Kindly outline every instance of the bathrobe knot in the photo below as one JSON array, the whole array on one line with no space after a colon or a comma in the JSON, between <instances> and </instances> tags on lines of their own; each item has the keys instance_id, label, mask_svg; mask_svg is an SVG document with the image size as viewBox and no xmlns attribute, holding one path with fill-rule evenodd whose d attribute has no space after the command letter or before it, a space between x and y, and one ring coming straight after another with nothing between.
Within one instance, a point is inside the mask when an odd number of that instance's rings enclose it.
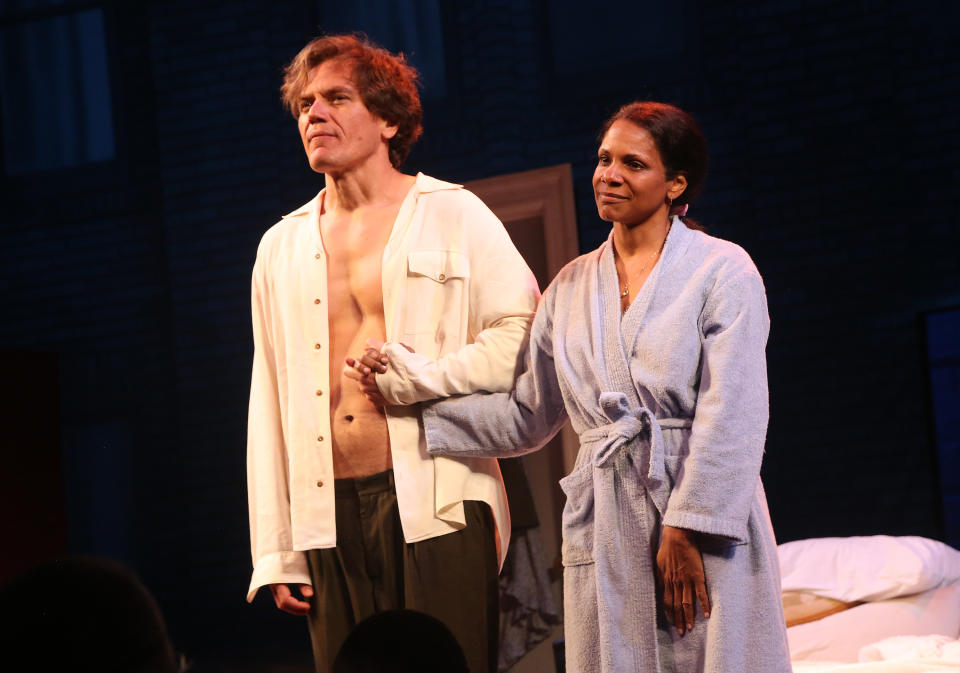
<instances>
[{"instance_id":1,"label":"bathrobe knot","mask_svg":"<svg viewBox=\"0 0 960 673\"><path fill-rule=\"evenodd\" d=\"M577 634L575 624L567 627L568 640L590 642L600 663L598 670L604 673L659 669L655 571L652 554L625 555L625 550L645 548L656 537L670 494L671 483L667 473L665 442L661 427L690 428L690 419L657 419L651 411L641 405L632 406L626 393L600 392L599 406L607 422L580 433L582 465L560 482L567 497L563 518L563 561L565 568L565 591L572 596L584 591L590 597L583 605L592 603L598 624L597 632Z\"/></svg>"},{"instance_id":2,"label":"bathrobe knot","mask_svg":"<svg viewBox=\"0 0 960 673\"><path fill-rule=\"evenodd\" d=\"M632 444L630 452L635 460L639 460L637 467L659 511L663 515L669 496L665 461L664 442L662 428L690 428L693 422L689 419L673 418L657 419L647 407L630 407L627 396L620 392L601 392L599 399L600 406L610 423L581 433L580 440L582 445L595 447L592 453L592 462L595 467L605 467L622 447Z\"/></svg>"}]
</instances>

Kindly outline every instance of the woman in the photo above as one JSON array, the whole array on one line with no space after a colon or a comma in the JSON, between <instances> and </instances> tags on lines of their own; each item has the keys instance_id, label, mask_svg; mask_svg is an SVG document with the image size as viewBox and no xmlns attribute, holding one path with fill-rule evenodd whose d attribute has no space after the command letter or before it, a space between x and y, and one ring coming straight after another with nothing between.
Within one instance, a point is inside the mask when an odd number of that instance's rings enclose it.
<instances>
[{"instance_id":1,"label":"woman","mask_svg":"<svg viewBox=\"0 0 960 673\"><path fill-rule=\"evenodd\" d=\"M737 245L711 237L683 221L687 205L699 191L706 172L705 142L694 120L680 109L659 103L639 102L622 107L604 126L593 183L599 215L614 226L605 244L568 264L546 290L533 324L526 367L513 392L453 398L428 405L423 414L429 452L457 457L518 455L541 447L569 418L582 443L574 470L560 482L568 500L563 515L564 602L567 669L570 673L656 671L790 672L790 665L781 603L777 552L759 474L768 414L765 347L769 327L763 283L749 256ZM393 351L390 376L408 369L398 359L417 356Z\"/></svg>"}]
</instances>

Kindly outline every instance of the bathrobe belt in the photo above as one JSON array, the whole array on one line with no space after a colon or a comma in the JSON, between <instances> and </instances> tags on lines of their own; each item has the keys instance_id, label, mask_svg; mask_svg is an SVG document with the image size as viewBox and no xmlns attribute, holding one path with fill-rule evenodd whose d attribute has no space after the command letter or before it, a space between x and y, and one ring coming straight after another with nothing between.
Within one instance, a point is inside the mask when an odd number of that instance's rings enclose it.
<instances>
[{"instance_id":1,"label":"bathrobe belt","mask_svg":"<svg viewBox=\"0 0 960 673\"><path fill-rule=\"evenodd\" d=\"M584 431L579 437L581 445L590 449L586 455L590 456L594 467L605 467L619 450L628 444L633 444L630 449L641 477L662 518L665 512L670 493L666 470L664 444L662 429L692 428L692 420L683 418L666 418L658 419L645 407L631 408L625 394L618 392L600 392L599 405L611 423ZM647 438L646 442L634 441Z\"/></svg>"},{"instance_id":2,"label":"bathrobe belt","mask_svg":"<svg viewBox=\"0 0 960 673\"><path fill-rule=\"evenodd\" d=\"M691 428L692 420L675 418L658 419L645 407L630 408L626 394L618 392L602 392L599 400L602 410L611 423L580 433L581 451L591 459L594 485L595 523L593 533L594 587L599 630L601 671L660 670L660 659L657 642L657 611L653 561L653 555L624 549L624 545L647 544L658 536L655 519L648 516L643 494L645 489L662 518L670 495L670 486L667 474L662 428ZM636 480L621 472L620 493L613 495L608 490L618 480L613 474L615 464L625 465L624 456L635 469ZM633 558L624 560L625 552Z\"/></svg>"}]
</instances>

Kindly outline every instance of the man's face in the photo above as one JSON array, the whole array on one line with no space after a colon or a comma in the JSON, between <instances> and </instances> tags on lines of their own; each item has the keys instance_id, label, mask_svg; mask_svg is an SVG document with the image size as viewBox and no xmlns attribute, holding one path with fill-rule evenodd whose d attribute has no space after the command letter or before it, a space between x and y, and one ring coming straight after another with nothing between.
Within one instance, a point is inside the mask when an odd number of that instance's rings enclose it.
<instances>
[{"instance_id":1,"label":"man's face","mask_svg":"<svg viewBox=\"0 0 960 673\"><path fill-rule=\"evenodd\" d=\"M364 104L353 82L352 68L349 62L337 58L320 64L310 71L307 84L300 95L298 125L306 154L311 167L316 172L338 175L359 167L370 161L389 161L388 142L398 130L369 111Z\"/></svg>"}]
</instances>

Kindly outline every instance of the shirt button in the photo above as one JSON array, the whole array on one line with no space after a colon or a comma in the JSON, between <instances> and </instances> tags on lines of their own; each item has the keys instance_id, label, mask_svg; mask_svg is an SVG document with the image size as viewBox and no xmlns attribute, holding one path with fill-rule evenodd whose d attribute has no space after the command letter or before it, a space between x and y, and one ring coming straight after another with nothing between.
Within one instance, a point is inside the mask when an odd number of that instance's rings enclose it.
<instances>
[{"instance_id":1,"label":"shirt button","mask_svg":"<svg viewBox=\"0 0 960 673\"><path fill-rule=\"evenodd\" d=\"M318 389L316 392L317 397L318 396L322 396L323 395L323 391Z\"/></svg>"},{"instance_id":2,"label":"shirt button","mask_svg":"<svg viewBox=\"0 0 960 673\"><path fill-rule=\"evenodd\" d=\"M321 302L322 301L318 298L317 297L314 301L315 304L319 305Z\"/></svg>"},{"instance_id":3,"label":"shirt button","mask_svg":"<svg viewBox=\"0 0 960 673\"><path fill-rule=\"evenodd\" d=\"M316 483L316 484L318 487L322 487L324 484L325 483L321 480L318 480Z\"/></svg>"},{"instance_id":4,"label":"shirt button","mask_svg":"<svg viewBox=\"0 0 960 673\"><path fill-rule=\"evenodd\" d=\"M440 275L439 273L438 279L441 281L445 280L445 274L441 273Z\"/></svg>"},{"instance_id":5,"label":"shirt button","mask_svg":"<svg viewBox=\"0 0 960 673\"><path fill-rule=\"evenodd\" d=\"M320 350L322 344L316 343L314 347L316 351L317 350Z\"/></svg>"},{"instance_id":6,"label":"shirt button","mask_svg":"<svg viewBox=\"0 0 960 673\"><path fill-rule=\"evenodd\" d=\"M315 255L315 259L319 259L321 258L321 254L320 253L316 253Z\"/></svg>"},{"instance_id":7,"label":"shirt button","mask_svg":"<svg viewBox=\"0 0 960 673\"><path fill-rule=\"evenodd\" d=\"M321 435L320 434L317 438L318 442L322 442L324 439L325 438Z\"/></svg>"}]
</instances>

